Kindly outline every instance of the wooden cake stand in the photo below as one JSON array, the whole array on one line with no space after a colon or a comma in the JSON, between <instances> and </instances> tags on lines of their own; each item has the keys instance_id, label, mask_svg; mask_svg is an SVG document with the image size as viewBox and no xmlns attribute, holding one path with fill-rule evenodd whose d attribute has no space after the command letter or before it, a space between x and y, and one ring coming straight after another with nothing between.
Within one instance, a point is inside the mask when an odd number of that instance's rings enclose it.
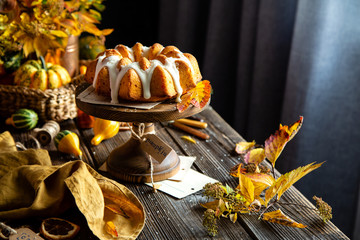
<instances>
[{"instance_id":1,"label":"wooden cake stand","mask_svg":"<svg viewBox=\"0 0 360 240\"><path fill-rule=\"evenodd\" d=\"M90 85L85 83L79 86L76 90L76 103L79 109L86 113L95 117L116 121L133 123L133 128L131 137L127 142L113 150L110 154L107 160L107 171L113 176L119 179L131 182L154 182L164 180L169 178L176 174L180 168L180 161L175 151L171 151L164 160L160 163L153 158L141 148L141 135L145 136L146 134L155 133L154 122L169 121L190 116L202 111L202 109L191 106L183 112L179 112L176 107L176 103L162 103L151 109L147 110L115 106L104 105L89 103L77 97L82 92Z\"/></svg>"}]
</instances>

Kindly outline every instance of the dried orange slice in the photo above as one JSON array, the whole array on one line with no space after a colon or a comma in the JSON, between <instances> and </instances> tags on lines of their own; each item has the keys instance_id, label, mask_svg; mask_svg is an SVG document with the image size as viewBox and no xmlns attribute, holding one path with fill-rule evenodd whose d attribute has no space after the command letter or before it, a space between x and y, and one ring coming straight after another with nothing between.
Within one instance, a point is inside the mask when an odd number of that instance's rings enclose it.
<instances>
[{"instance_id":1,"label":"dried orange slice","mask_svg":"<svg viewBox=\"0 0 360 240\"><path fill-rule=\"evenodd\" d=\"M57 218L49 218L42 221L41 228L40 230L42 234L46 239L51 240L59 240L70 239L74 237L78 232L81 228L79 226L73 223L63 219Z\"/></svg>"}]
</instances>

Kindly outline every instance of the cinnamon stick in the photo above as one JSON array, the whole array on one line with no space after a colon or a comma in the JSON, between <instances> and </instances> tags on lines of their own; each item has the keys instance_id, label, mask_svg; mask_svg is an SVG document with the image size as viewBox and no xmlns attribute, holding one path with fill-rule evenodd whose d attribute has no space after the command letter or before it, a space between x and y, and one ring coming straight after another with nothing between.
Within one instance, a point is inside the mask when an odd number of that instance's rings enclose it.
<instances>
[{"instance_id":1,"label":"cinnamon stick","mask_svg":"<svg viewBox=\"0 0 360 240\"><path fill-rule=\"evenodd\" d=\"M188 133L197 137L205 140L210 138L210 136L209 135L198 130L191 127L185 125L179 122L175 121L176 122L172 123L173 126L182 130Z\"/></svg>"},{"instance_id":2,"label":"cinnamon stick","mask_svg":"<svg viewBox=\"0 0 360 240\"><path fill-rule=\"evenodd\" d=\"M206 128L208 124L206 122L202 122L194 120L188 119L179 119L174 121L177 122L190 126L204 129Z\"/></svg>"}]
</instances>

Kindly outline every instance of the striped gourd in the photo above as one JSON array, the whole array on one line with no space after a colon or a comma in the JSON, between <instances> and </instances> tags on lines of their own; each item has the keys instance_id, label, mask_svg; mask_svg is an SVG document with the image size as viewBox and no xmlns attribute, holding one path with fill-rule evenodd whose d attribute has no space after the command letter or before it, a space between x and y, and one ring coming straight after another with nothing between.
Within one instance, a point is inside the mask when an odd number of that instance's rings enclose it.
<instances>
[{"instance_id":1,"label":"striped gourd","mask_svg":"<svg viewBox=\"0 0 360 240\"><path fill-rule=\"evenodd\" d=\"M18 129L26 130L30 130L34 128L36 125L38 121L38 116L36 112L30 109L20 109L13 113L10 118L6 119L6 124L11 125Z\"/></svg>"},{"instance_id":2,"label":"striped gourd","mask_svg":"<svg viewBox=\"0 0 360 240\"><path fill-rule=\"evenodd\" d=\"M76 133L73 132L68 130L64 130L62 131L61 131L55 136L54 141L56 148L61 152L72 154L81 159L82 155L82 152L79 147L79 139Z\"/></svg>"}]
</instances>

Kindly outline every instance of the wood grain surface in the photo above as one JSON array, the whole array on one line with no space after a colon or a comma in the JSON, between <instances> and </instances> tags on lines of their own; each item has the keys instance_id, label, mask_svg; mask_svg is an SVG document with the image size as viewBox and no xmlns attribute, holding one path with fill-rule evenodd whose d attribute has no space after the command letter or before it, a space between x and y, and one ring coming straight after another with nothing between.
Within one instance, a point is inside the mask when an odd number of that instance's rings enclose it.
<instances>
[{"instance_id":1,"label":"wood grain surface","mask_svg":"<svg viewBox=\"0 0 360 240\"><path fill-rule=\"evenodd\" d=\"M199 205L207 200L199 192L181 199L176 199L162 192L153 193L152 188L146 185L119 181L131 190L138 197L145 208L146 216L146 224L138 239L260 239L264 240L273 239L350 239L331 222L324 224L319 216L309 209L314 208L313 204L302 195L295 187L291 187L283 196L281 202L296 202L310 208L300 208L289 205L281 207L285 214L297 221L309 226L303 229L293 228L258 220L257 215L240 215L236 223L232 223L229 219L222 218L219 222L219 235L214 238L209 237L202 224L204 208ZM190 143L181 138L185 133L178 129L173 128L166 123L155 123L156 134L170 145L179 155L196 156L196 160L193 165L193 169L218 180L233 187L237 186L237 180L229 175L229 169L242 160L234 153L235 143L245 140L232 128L210 107L195 116L207 122L209 127L200 130L211 137L207 140L196 139L197 144ZM75 121L69 120L61 123L62 130L67 129L75 132L80 136L81 148L84 154L83 160L96 169L104 163L112 150L127 141L130 136L130 131L121 131L114 137L104 141L97 146L92 146L90 142L93 135L92 129L77 129ZM87 227L85 220L77 211L70 211L61 216L80 224L82 228L76 239L96 239ZM54 164L60 164L72 160L70 156L56 151L55 146L51 144L47 147ZM16 141L20 141L26 144L29 140L29 133L23 133L2 125L1 130L10 130ZM26 220L13 222L12 225L29 225L36 230L39 220ZM100 172L106 176L112 178L108 173ZM276 210L280 206L275 206L271 209Z\"/></svg>"}]
</instances>

